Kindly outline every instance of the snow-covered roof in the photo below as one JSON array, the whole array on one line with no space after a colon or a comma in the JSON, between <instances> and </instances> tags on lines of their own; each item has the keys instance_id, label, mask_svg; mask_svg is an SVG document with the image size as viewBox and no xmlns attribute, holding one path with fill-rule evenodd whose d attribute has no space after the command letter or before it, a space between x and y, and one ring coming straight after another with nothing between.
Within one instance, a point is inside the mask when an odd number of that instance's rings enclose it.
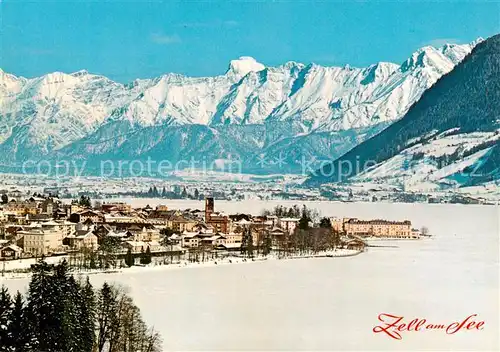
<instances>
[{"instance_id":1,"label":"snow-covered roof","mask_svg":"<svg viewBox=\"0 0 500 352\"><path fill-rule=\"evenodd\" d=\"M301 220L298 218L281 218L280 221L287 222L297 222Z\"/></svg>"},{"instance_id":2,"label":"snow-covered roof","mask_svg":"<svg viewBox=\"0 0 500 352\"><path fill-rule=\"evenodd\" d=\"M184 231L182 234L183 237L193 237L199 234L199 232L192 232Z\"/></svg>"},{"instance_id":3,"label":"snow-covered roof","mask_svg":"<svg viewBox=\"0 0 500 352\"><path fill-rule=\"evenodd\" d=\"M51 220L49 221L47 221L40 224L43 226L59 226L60 224L52 220Z\"/></svg>"},{"instance_id":4,"label":"snow-covered roof","mask_svg":"<svg viewBox=\"0 0 500 352\"><path fill-rule=\"evenodd\" d=\"M126 237L127 235L127 233L125 232L121 232L117 233L112 231L108 233L107 236L116 237Z\"/></svg>"},{"instance_id":5,"label":"snow-covered roof","mask_svg":"<svg viewBox=\"0 0 500 352\"><path fill-rule=\"evenodd\" d=\"M12 245L9 245L0 249L0 250L11 249L15 251L16 252L22 252L23 250L22 248L14 244L10 244Z\"/></svg>"},{"instance_id":6,"label":"snow-covered roof","mask_svg":"<svg viewBox=\"0 0 500 352\"><path fill-rule=\"evenodd\" d=\"M241 247L241 243L227 243L223 245L224 247L229 248L239 248Z\"/></svg>"},{"instance_id":7,"label":"snow-covered roof","mask_svg":"<svg viewBox=\"0 0 500 352\"><path fill-rule=\"evenodd\" d=\"M124 242L132 246L137 247L142 246L146 246L146 242L140 241L128 241Z\"/></svg>"}]
</instances>

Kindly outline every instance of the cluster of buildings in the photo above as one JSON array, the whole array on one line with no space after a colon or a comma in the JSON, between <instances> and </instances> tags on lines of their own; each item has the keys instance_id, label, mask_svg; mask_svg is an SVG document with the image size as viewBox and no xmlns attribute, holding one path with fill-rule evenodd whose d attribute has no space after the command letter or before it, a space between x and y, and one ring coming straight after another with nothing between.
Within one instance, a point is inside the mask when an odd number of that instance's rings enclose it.
<instances>
[{"instance_id":1,"label":"cluster of buildings","mask_svg":"<svg viewBox=\"0 0 500 352\"><path fill-rule=\"evenodd\" d=\"M105 241L110 238L117 247L116 253L142 253L146 251L158 255L169 253L183 254L192 251L209 249L215 251L237 251L250 237L254 246L262 245L264 239L273 246L279 246L288 234L293 234L301 219L271 215L254 216L246 214L229 215L215 211L215 203L213 198L205 198L205 209L192 209L182 210L170 209L166 206L134 208L128 203L106 203L93 207L84 206L77 202L63 204L57 199L39 196L24 200L11 200L0 204L0 258L11 259L46 256L75 252L93 252L101 250ZM350 218L330 218L332 229L349 237L362 237L371 236L397 238L418 238L418 231L411 229L411 221L362 220Z\"/></svg>"},{"instance_id":2,"label":"cluster of buildings","mask_svg":"<svg viewBox=\"0 0 500 352\"><path fill-rule=\"evenodd\" d=\"M245 236L251 235L254 245L261 243L264 235L272 237L274 245L288 233L293 232L300 219L271 216L253 216L244 214L228 215L215 211L214 198L206 198L205 209L172 210L163 205L155 207L132 208L130 204L122 203L107 203L94 207L85 207L75 202L71 204L63 204L57 199L32 197L22 201L11 201L0 205L0 258L15 259L25 257L35 257L55 255L77 251L98 251L105 240L110 239L119 244L118 253L142 253L146 251L159 255L169 252L181 254L187 251L202 248L224 251L239 250Z\"/></svg>"}]
</instances>

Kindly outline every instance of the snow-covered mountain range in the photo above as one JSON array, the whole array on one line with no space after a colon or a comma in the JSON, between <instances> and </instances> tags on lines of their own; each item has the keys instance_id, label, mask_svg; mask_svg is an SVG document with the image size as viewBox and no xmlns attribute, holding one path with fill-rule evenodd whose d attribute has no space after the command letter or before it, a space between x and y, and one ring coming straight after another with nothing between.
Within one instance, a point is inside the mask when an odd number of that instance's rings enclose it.
<instances>
[{"instance_id":1,"label":"snow-covered mountain range","mask_svg":"<svg viewBox=\"0 0 500 352\"><path fill-rule=\"evenodd\" d=\"M250 57L244 57L231 61L225 75L197 78L170 73L154 79L139 79L127 84L117 83L105 77L83 71L67 74L58 72L31 79L15 76L0 70L0 162L4 165L16 165L28 159L57 158L85 159L92 163L107 159L143 159L148 157L175 162L192 158L209 162L216 161L239 160L244 166L244 171L266 173L303 172L303 161L307 159L309 168L321 161L334 159L403 116L424 92L465 57L481 39L470 44L461 45L451 44L438 48L428 46L418 50L400 65L383 62L364 68L330 67L292 62L276 67L267 67Z\"/></svg>"},{"instance_id":2,"label":"snow-covered mountain range","mask_svg":"<svg viewBox=\"0 0 500 352\"><path fill-rule=\"evenodd\" d=\"M325 163L320 169L313 173L306 184L313 185L328 183L364 183L394 187L400 189L423 192L427 191L468 189L477 192L497 188L500 180L500 33L487 39L476 46L471 53L448 74L442 77L437 83L427 90L402 118L392 124L376 136L362 143L332 162Z\"/></svg>"}]
</instances>

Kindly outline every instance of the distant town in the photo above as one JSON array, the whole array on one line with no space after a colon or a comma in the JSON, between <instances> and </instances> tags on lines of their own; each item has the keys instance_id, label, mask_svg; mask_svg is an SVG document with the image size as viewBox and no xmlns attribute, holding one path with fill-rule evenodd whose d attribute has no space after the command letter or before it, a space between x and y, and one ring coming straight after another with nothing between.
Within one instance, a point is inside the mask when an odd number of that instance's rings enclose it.
<instances>
[{"instance_id":1,"label":"distant town","mask_svg":"<svg viewBox=\"0 0 500 352\"><path fill-rule=\"evenodd\" d=\"M85 176L77 177L52 177L35 174L2 174L0 180L0 194L9 193L16 197L28 197L35 192L56 195L61 199L69 200L85 195L98 199L129 198L176 200L203 200L207 195L218 200L239 201L251 199L266 200L320 201L355 202L427 203L478 204L497 204L499 197L498 188L493 185L491 189L483 189L476 194L461 193L461 189L437 190L433 191L418 189L411 189L402 185L398 187L386 184L374 183L327 185L317 188L305 188L301 186L305 178L297 175L257 175L218 173L200 173L187 171L166 179L136 177L108 178Z\"/></svg>"},{"instance_id":2,"label":"distant town","mask_svg":"<svg viewBox=\"0 0 500 352\"><path fill-rule=\"evenodd\" d=\"M65 256L71 265L83 269L105 269L136 265L146 265L152 262L171 263L183 260L198 262L235 255L244 258L272 255L283 257L298 255L312 255L340 249L352 250L358 253L366 249L366 238L404 239L417 239L428 234L426 229L413 229L410 221L405 219L396 221L327 217L320 218L315 210L296 205L288 208L279 205L258 215L237 213L237 201L234 214L227 214L217 211L214 197L206 197L204 209L171 209L166 205L149 206L134 208L125 202L108 202L92 201L90 197L83 195L69 203L64 203L56 197L37 193L28 198L20 199L17 194L3 193L0 202L0 257L4 260Z\"/></svg>"}]
</instances>

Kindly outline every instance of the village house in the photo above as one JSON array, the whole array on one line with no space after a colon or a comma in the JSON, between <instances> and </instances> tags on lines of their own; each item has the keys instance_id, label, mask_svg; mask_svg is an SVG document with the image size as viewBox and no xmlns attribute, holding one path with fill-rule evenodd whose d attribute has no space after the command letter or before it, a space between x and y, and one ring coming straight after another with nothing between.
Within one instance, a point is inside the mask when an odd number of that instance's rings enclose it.
<instances>
[{"instance_id":1,"label":"village house","mask_svg":"<svg viewBox=\"0 0 500 352\"><path fill-rule=\"evenodd\" d=\"M158 242L160 239L160 232L157 228L148 229L145 227L143 227L142 230L136 232L131 230L133 232L135 240L138 241L145 241L147 242L154 241Z\"/></svg>"},{"instance_id":2,"label":"village house","mask_svg":"<svg viewBox=\"0 0 500 352\"><path fill-rule=\"evenodd\" d=\"M225 240L225 244L230 245L237 245L241 246L243 235L244 234L240 233L230 232L232 233L224 234Z\"/></svg>"},{"instance_id":3,"label":"village house","mask_svg":"<svg viewBox=\"0 0 500 352\"><path fill-rule=\"evenodd\" d=\"M103 217L103 222L113 225L116 224L133 224L144 223L147 222L143 219L137 216L130 214L132 215L127 215L120 213L113 213L111 214L105 214Z\"/></svg>"},{"instance_id":4,"label":"village house","mask_svg":"<svg viewBox=\"0 0 500 352\"><path fill-rule=\"evenodd\" d=\"M0 210L0 222L7 222L8 220L8 213L5 211L1 209Z\"/></svg>"},{"instance_id":5,"label":"village house","mask_svg":"<svg viewBox=\"0 0 500 352\"><path fill-rule=\"evenodd\" d=\"M99 241L106 236L111 232L113 232L113 228L108 224L98 224L100 225L96 225L93 232L97 236Z\"/></svg>"},{"instance_id":6,"label":"village house","mask_svg":"<svg viewBox=\"0 0 500 352\"><path fill-rule=\"evenodd\" d=\"M275 227L269 231L269 235L271 236L273 246L277 246L278 244L283 243L286 234L284 230L278 227Z\"/></svg>"},{"instance_id":7,"label":"village house","mask_svg":"<svg viewBox=\"0 0 500 352\"><path fill-rule=\"evenodd\" d=\"M70 219L71 222L79 223L83 223L89 220L93 223L99 223L104 221L104 217L99 212L92 210L90 210L86 209L88 210L83 210L79 212L71 214Z\"/></svg>"},{"instance_id":8,"label":"village house","mask_svg":"<svg viewBox=\"0 0 500 352\"><path fill-rule=\"evenodd\" d=\"M45 222L37 223L34 224L36 227L37 225L43 227L41 228L47 230L51 230L62 233L61 234L62 239L63 238L68 236L72 234L76 231L76 224L65 220L61 221L59 221L50 220Z\"/></svg>"},{"instance_id":9,"label":"village house","mask_svg":"<svg viewBox=\"0 0 500 352\"><path fill-rule=\"evenodd\" d=\"M82 212L82 211L86 210L85 207L81 206L77 203L72 203L72 204L67 206L68 208L67 210L68 216L73 214Z\"/></svg>"},{"instance_id":10,"label":"village house","mask_svg":"<svg viewBox=\"0 0 500 352\"><path fill-rule=\"evenodd\" d=\"M16 245L12 244L11 244L1 248L0 249L0 258L7 259L7 260L12 259L18 259L22 257L23 252L22 248Z\"/></svg>"},{"instance_id":11,"label":"village house","mask_svg":"<svg viewBox=\"0 0 500 352\"><path fill-rule=\"evenodd\" d=\"M98 238L92 231L88 231L88 232L76 235L72 234L63 239L63 243L67 243L67 244L71 249L80 250L85 249L96 250L98 247Z\"/></svg>"},{"instance_id":12,"label":"village house","mask_svg":"<svg viewBox=\"0 0 500 352\"><path fill-rule=\"evenodd\" d=\"M122 245L126 250L130 250L133 253L138 253L145 252L147 249L147 245L145 242L141 241L124 241Z\"/></svg>"},{"instance_id":13,"label":"village house","mask_svg":"<svg viewBox=\"0 0 500 352\"><path fill-rule=\"evenodd\" d=\"M190 232L184 231L181 236L182 238L181 243L182 247L191 248L195 248L199 246L203 237L202 235L201 237L199 232Z\"/></svg>"},{"instance_id":14,"label":"village house","mask_svg":"<svg viewBox=\"0 0 500 352\"><path fill-rule=\"evenodd\" d=\"M159 205L156 207L156 211L161 212L165 212L169 210L168 206L164 205Z\"/></svg>"},{"instance_id":15,"label":"village house","mask_svg":"<svg viewBox=\"0 0 500 352\"><path fill-rule=\"evenodd\" d=\"M57 208L57 205L52 198L47 198L49 199L44 199L40 204L41 212L42 214L46 214L52 216L54 212Z\"/></svg>"},{"instance_id":16,"label":"village house","mask_svg":"<svg viewBox=\"0 0 500 352\"><path fill-rule=\"evenodd\" d=\"M282 229L288 233L293 233L295 229L298 225L300 219L296 218L280 218L279 221L279 225Z\"/></svg>"},{"instance_id":17,"label":"village house","mask_svg":"<svg viewBox=\"0 0 500 352\"><path fill-rule=\"evenodd\" d=\"M101 206L102 211L107 213L116 212L130 213L132 210L131 205L126 203L120 202L116 203L103 203Z\"/></svg>"},{"instance_id":18,"label":"village house","mask_svg":"<svg viewBox=\"0 0 500 352\"><path fill-rule=\"evenodd\" d=\"M6 211L14 214L17 216L24 216L30 214L32 215L39 214L41 211L36 202L23 201L19 202L11 201L5 205L4 206L4 211Z\"/></svg>"},{"instance_id":19,"label":"village house","mask_svg":"<svg viewBox=\"0 0 500 352\"><path fill-rule=\"evenodd\" d=\"M218 232L224 233L228 233L229 231L229 226L230 224L228 216L223 214L217 213L211 213L208 221L206 221L207 224L213 226L214 230Z\"/></svg>"},{"instance_id":20,"label":"village house","mask_svg":"<svg viewBox=\"0 0 500 352\"><path fill-rule=\"evenodd\" d=\"M223 235L217 234L207 237L202 237L201 235L201 244L205 246L208 246L214 248L218 246L224 246L226 238Z\"/></svg>"},{"instance_id":21,"label":"village house","mask_svg":"<svg viewBox=\"0 0 500 352\"><path fill-rule=\"evenodd\" d=\"M181 233L186 231L189 232L193 231L193 229L198 223L199 222L195 219L188 218L181 214L177 213L178 214L173 214L167 221L167 226L176 232Z\"/></svg>"},{"instance_id":22,"label":"village house","mask_svg":"<svg viewBox=\"0 0 500 352\"><path fill-rule=\"evenodd\" d=\"M341 218L333 217L329 219L333 230L340 233L344 232L344 223L350 219L347 218Z\"/></svg>"},{"instance_id":23,"label":"village house","mask_svg":"<svg viewBox=\"0 0 500 352\"><path fill-rule=\"evenodd\" d=\"M20 231L18 233L22 239L23 248L24 252L36 256L46 255L52 252L56 252L62 250L62 238L61 233L51 230L44 230L41 228L32 228L32 229Z\"/></svg>"}]
</instances>

